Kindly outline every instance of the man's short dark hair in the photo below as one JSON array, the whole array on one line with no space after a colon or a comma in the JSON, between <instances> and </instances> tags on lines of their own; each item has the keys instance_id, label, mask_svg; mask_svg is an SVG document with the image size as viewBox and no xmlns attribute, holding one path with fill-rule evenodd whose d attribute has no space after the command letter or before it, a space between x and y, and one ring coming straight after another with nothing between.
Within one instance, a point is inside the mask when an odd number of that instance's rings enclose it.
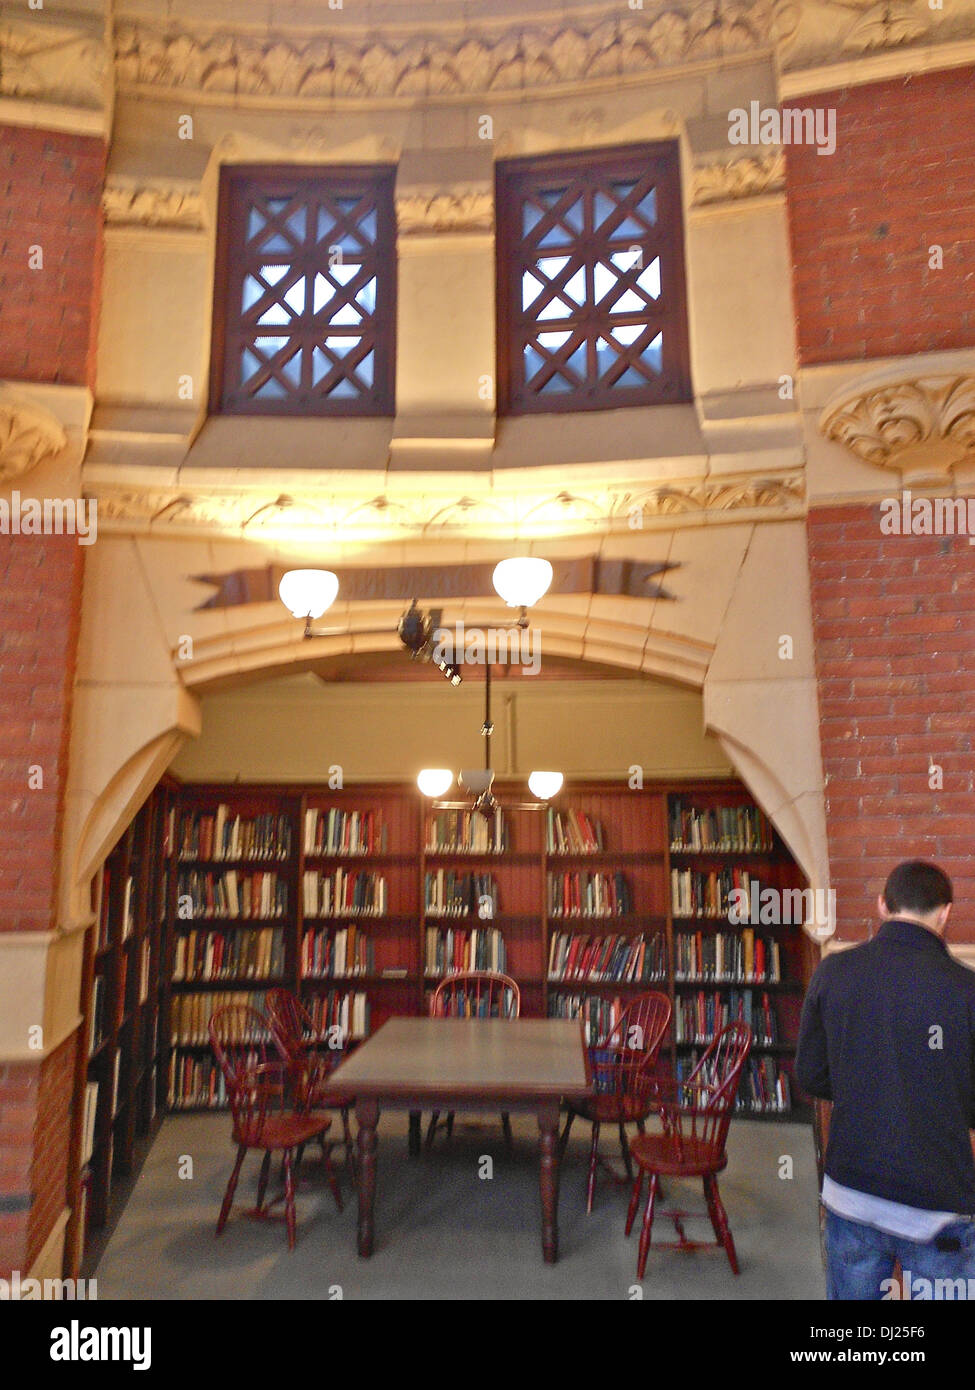
<instances>
[{"instance_id":1,"label":"man's short dark hair","mask_svg":"<svg viewBox=\"0 0 975 1390\"><path fill-rule=\"evenodd\" d=\"M918 860L902 862L891 872L884 887L883 898L889 912L907 911L916 915L925 915L953 901L953 890L951 880L945 872L934 864Z\"/></svg>"}]
</instances>

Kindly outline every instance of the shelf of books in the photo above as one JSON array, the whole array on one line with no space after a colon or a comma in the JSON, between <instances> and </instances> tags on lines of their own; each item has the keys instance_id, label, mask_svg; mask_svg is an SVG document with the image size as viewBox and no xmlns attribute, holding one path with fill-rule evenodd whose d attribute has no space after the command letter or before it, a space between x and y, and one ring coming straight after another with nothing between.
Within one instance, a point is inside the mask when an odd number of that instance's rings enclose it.
<instances>
[{"instance_id":1,"label":"shelf of books","mask_svg":"<svg viewBox=\"0 0 975 1390\"><path fill-rule=\"evenodd\" d=\"M391 1016L425 1014L439 979L458 970L485 969L509 973L519 985L523 1017L583 1017L591 1041L600 1039L639 993L658 988L674 1001L674 1017L664 1058L679 1077L686 1074L717 1029L736 1016L749 1021L756 1039L741 1093L740 1114L772 1118L808 1113L794 1085L793 1058L803 986L813 955L799 923L765 920L762 893L801 887L801 876L785 847L739 783L702 782L631 788L594 782L568 788L548 808L523 809L519 787L495 787L503 809L488 820L471 811L430 807L412 786L360 784L333 790L319 786L176 786L153 842L159 860L152 870L139 849L139 822L106 867L103 913L124 924L129 896L134 942L117 948L137 977L159 978L156 1014L133 1015L128 982L121 1014L115 972L92 963L93 1010L110 1021L111 1047L93 1049L92 1072L107 1116L117 1068L122 1096L140 1085L132 1113L138 1128L160 1103L173 1110L222 1108L227 1096L209 1044L208 1023L215 1009L234 1001L262 1008L267 989L280 984L298 992L330 1048L352 1048ZM129 1137L129 1119L115 1124L114 1139Z\"/></svg>"},{"instance_id":2,"label":"shelf of books","mask_svg":"<svg viewBox=\"0 0 975 1390\"><path fill-rule=\"evenodd\" d=\"M812 964L809 941L803 930L802 877L769 821L739 788L702 786L670 794L668 804L674 1006L673 1033L675 1075L679 1078L690 1073L714 1032L739 1017L751 1026L754 1042L738 1094L738 1113L761 1118L811 1115L809 1104L799 1092L794 1077L794 1054L805 978Z\"/></svg>"},{"instance_id":3,"label":"shelf of books","mask_svg":"<svg viewBox=\"0 0 975 1390\"><path fill-rule=\"evenodd\" d=\"M136 816L94 882L94 926L86 937L82 981L83 1023L75 1077L74 1125L77 1137L69 1180L76 1195L68 1238L69 1260L73 1268L92 1261L94 1249L110 1228L120 1188L137 1170L158 1121L159 1078L162 1059L160 972L165 953L166 891L166 838L171 828L172 788L159 786Z\"/></svg>"}]
</instances>

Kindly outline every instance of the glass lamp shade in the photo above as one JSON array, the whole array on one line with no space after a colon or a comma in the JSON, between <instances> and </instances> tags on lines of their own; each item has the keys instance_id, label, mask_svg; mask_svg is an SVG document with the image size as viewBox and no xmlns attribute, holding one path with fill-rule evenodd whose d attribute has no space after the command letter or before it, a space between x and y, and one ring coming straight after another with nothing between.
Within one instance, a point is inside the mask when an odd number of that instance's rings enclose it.
<instances>
[{"instance_id":1,"label":"glass lamp shade","mask_svg":"<svg viewBox=\"0 0 975 1390\"><path fill-rule=\"evenodd\" d=\"M279 597L296 619L318 619L331 606L337 596L339 584L337 576L331 571L315 569L290 570L283 575L279 585Z\"/></svg>"},{"instance_id":2,"label":"glass lamp shade","mask_svg":"<svg viewBox=\"0 0 975 1390\"><path fill-rule=\"evenodd\" d=\"M462 784L467 790L476 795L482 794L490 790L493 783L494 773L492 769L471 769L461 771L459 779Z\"/></svg>"},{"instance_id":3,"label":"glass lamp shade","mask_svg":"<svg viewBox=\"0 0 975 1390\"><path fill-rule=\"evenodd\" d=\"M530 775L528 781L529 789L539 800L548 800L557 795L562 787L564 779L560 772L548 771L533 771Z\"/></svg>"},{"instance_id":4,"label":"glass lamp shade","mask_svg":"<svg viewBox=\"0 0 975 1390\"><path fill-rule=\"evenodd\" d=\"M536 603L547 591L552 581L553 573L552 564L539 557L519 557L501 561L494 570L493 581L495 589L509 607L529 607Z\"/></svg>"},{"instance_id":5,"label":"glass lamp shade","mask_svg":"<svg viewBox=\"0 0 975 1390\"><path fill-rule=\"evenodd\" d=\"M431 798L436 798L446 794L453 781L453 773L447 769L440 769L428 768L420 771L417 778L417 784L422 794Z\"/></svg>"}]
</instances>

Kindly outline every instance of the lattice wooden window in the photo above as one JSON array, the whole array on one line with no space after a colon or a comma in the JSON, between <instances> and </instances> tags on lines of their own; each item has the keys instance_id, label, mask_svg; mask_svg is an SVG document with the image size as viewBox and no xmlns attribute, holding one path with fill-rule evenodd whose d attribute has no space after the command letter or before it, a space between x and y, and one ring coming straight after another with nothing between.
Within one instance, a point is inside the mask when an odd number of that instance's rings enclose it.
<instances>
[{"instance_id":1,"label":"lattice wooden window","mask_svg":"<svg viewBox=\"0 0 975 1390\"><path fill-rule=\"evenodd\" d=\"M394 411L395 293L395 234L392 168L309 170L276 166L225 171L221 187L210 407L216 411L245 414L386 415Z\"/></svg>"},{"instance_id":2,"label":"lattice wooden window","mask_svg":"<svg viewBox=\"0 0 975 1390\"><path fill-rule=\"evenodd\" d=\"M539 160L516 160L498 167L498 198L499 410L509 413L571 411L687 401L690 395L679 180L676 145L658 145Z\"/></svg>"}]
</instances>

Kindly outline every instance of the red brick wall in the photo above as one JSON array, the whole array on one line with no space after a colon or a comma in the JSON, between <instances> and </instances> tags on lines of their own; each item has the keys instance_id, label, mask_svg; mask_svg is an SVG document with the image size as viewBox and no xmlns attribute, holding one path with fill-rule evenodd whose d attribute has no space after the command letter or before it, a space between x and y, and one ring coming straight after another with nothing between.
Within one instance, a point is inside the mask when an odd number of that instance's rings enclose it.
<instances>
[{"instance_id":1,"label":"red brick wall","mask_svg":"<svg viewBox=\"0 0 975 1390\"><path fill-rule=\"evenodd\" d=\"M107 148L101 139L19 127L1 127L0 136L0 378L75 384L93 384L102 245L101 203ZM29 269L29 247L39 245L43 251L43 269Z\"/></svg>"},{"instance_id":2,"label":"red brick wall","mask_svg":"<svg viewBox=\"0 0 975 1390\"><path fill-rule=\"evenodd\" d=\"M882 536L878 506L813 509L807 521L831 878L837 893L838 935L846 939L863 937L876 916L875 901L891 868L902 859L917 857L937 861L954 880L955 898L952 940L975 940L975 798L973 794L975 682L975 550L964 536ZM931 761L943 769L943 790L928 786Z\"/></svg>"},{"instance_id":3,"label":"red brick wall","mask_svg":"<svg viewBox=\"0 0 975 1390\"><path fill-rule=\"evenodd\" d=\"M48 930L52 926L56 886L57 844L70 729L70 702L80 610L83 549L73 536L0 536L0 590L4 595L0 626L0 728L4 733L0 752L0 843L8 848L0 858L0 930ZM43 770L43 788L30 789L27 770L35 764Z\"/></svg>"},{"instance_id":4,"label":"red brick wall","mask_svg":"<svg viewBox=\"0 0 975 1390\"><path fill-rule=\"evenodd\" d=\"M836 109L837 148L832 155L819 155L813 145L786 146L787 186L800 363L810 364L958 348L975 344L975 220L972 209L975 141L975 67L940 72L793 99L786 106ZM943 248L943 269L929 269L929 246Z\"/></svg>"},{"instance_id":5,"label":"red brick wall","mask_svg":"<svg viewBox=\"0 0 975 1390\"><path fill-rule=\"evenodd\" d=\"M83 551L74 536L0 536L0 845L0 931L50 930L55 921L60 830L70 728L70 711L81 597ZM47 383L92 384L100 275L105 144L99 139L19 128L0 128L0 378ZM0 1063L0 1270L28 1270L65 1204L75 1040L72 1036L42 1063ZM43 269L29 269L30 246L42 247ZM43 787L29 787L30 765L42 768ZM21 490L32 496L28 478Z\"/></svg>"}]
</instances>

